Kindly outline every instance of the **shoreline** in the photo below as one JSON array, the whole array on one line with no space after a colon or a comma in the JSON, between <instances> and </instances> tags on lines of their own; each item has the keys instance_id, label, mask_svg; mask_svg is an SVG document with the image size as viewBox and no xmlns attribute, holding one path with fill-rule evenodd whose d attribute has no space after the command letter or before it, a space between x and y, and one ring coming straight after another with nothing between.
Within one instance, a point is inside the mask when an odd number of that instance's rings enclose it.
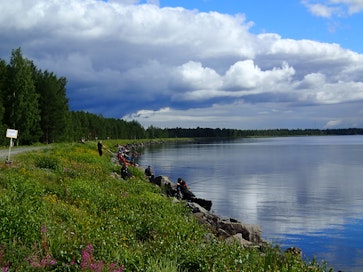
<instances>
[{"instance_id":1,"label":"shoreline","mask_svg":"<svg viewBox=\"0 0 363 272\"><path fill-rule=\"evenodd\" d=\"M171 181L169 177L161 175L156 178L157 182L149 182L159 186L166 196L172 198L174 202L183 202L191 210L192 216L196 219L198 223L208 228L212 235L228 244L236 243L245 248L256 248L262 250L267 246L271 247L273 246L272 242L263 239L261 226L257 224L250 224L242 222L236 219L224 217L210 212L212 204L212 200L201 199L196 196L188 199L178 199L176 196L168 194L170 188L176 189L177 185ZM289 247L283 251L283 253L292 254L302 260L302 249L295 247ZM204 207L206 204L208 208Z\"/></svg>"},{"instance_id":2,"label":"shoreline","mask_svg":"<svg viewBox=\"0 0 363 272\"><path fill-rule=\"evenodd\" d=\"M303 249L292 245L285 244L283 248L280 243L262 239L262 230L260 225L256 224L249 224L234 218L213 213L204 209L197 203L193 203L193 201L186 201L185 205L190 208L195 218L202 224L206 225L216 237L226 240L239 243L243 247L262 247L267 244L270 246L277 246L285 253L292 253L302 259L303 255ZM162 174L162 177L169 183L174 184L169 177ZM241 225L241 229L230 227L226 227L226 225L233 225L231 226ZM305 257L307 261L315 260L314 256ZM322 259L318 259L318 263L327 263ZM258 238L251 238L253 237L260 237ZM144 160L143 164L145 164Z\"/></svg>"}]
</instances>

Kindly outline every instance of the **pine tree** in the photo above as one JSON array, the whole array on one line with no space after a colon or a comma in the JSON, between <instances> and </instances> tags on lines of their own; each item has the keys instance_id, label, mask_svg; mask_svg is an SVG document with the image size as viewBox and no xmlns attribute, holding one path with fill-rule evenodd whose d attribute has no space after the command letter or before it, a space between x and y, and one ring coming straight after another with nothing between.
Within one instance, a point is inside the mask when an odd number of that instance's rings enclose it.
<instances>
[{"instance_id":1,"label":"pine tree","mask_svg":"<svg viewBox=\"0 0 363 272\"><path fill-rule=\"evenodd\" d=\"M4 60L0 60L0 133L4 133L1 135L5 135L6 127L4 123L4 117L5 109L4 102L5 94L5 90L7 75L7 70L6 63ZM6 144L5 140L7 139L4 137L0 137L0 143L1 145L5 145Z\"/></svg>"},{"instance_id":2,"label":"pine tree","mask_svg":"<svg viewBox=\"0 0 363 272\"><path fill-rule=\"evenodd\" d=\"M20 48L12 51L10 63L8 66L8 82L6 92L6 117L7 124L10 128L18 130L18 137L17 144L31 144L39 141L41 136L40 123L39 96L36 92L33 78L32 69L33 64L30 60L24 59Z\"/></svg>"},{"instance_id":3,"label":"pine tree","mask_svg":"<svg viewBox=\"0 0 363 272\"><path fill-rule=\"evenodd\" d=\"M63 77L59 79L53 73L37 71L36 70L35 75L36 92L40 95L39 103L41 114L41 128L43 132L43 136L42 141L46 143L57 142L67 139L67 125L69 116L68 107L68 100L66 97L66 79Z\"/></svg>"}]
</instances>

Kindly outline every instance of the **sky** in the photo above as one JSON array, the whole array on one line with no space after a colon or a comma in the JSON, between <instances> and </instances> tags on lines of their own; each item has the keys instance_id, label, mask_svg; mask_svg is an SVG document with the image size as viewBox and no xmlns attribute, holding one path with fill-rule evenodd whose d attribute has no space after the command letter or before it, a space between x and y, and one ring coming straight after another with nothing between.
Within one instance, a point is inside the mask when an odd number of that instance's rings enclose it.
<instances>
[{"instance_id":1,"label":"sky","mask_svg":"<svg viewBox=\"0 0 363 272\"><path fill-rule=\"evenodd\" d=\"M363 9L363 0L181 0L151 0L147 1L127 0L0 0L0 58L9 61L12 50L20 47L24 57L32 60L38 69L47 70L67 79L67 93L71 110L82 110L109 118L121 118L128 121L136 120L146 128L150 126L162 128L196 128L269 129L323 129L363 127L363 45L362 41Z\"/></svg>"}]
</instances>

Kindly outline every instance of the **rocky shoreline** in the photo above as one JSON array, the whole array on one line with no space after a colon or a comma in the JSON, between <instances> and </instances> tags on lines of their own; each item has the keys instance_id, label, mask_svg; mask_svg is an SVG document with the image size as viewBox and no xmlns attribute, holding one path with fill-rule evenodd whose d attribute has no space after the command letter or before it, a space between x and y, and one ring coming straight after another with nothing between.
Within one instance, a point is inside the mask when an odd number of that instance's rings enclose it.
<instances>
[{"instance_id":1,"label":"rocky shoreline","mask_svg":"<svg viewBox=\"0 0 363 272\"><path fill-rule=\"evenodd\" d=\"M191 197L187 199L179 199L172 194L170 194L170 191L177 190L177 184L173 182L166 176L160 176L149 181L161 188L164 193L169 197L173 197L173 201L178 202L184 202L186 206L190 208L193 215L200 224L206 226L215 237L222 240L226 243L231 244L237 243L241 246L247 248L255 247L262 250L265 246L271 246L271 243L262 238L262 230L260 226L256 224L246 224L232 218L223 218L210 212L212 204L212 201L195 197ZM302 259L302 251L300 248L290 247L283 252L294 255Z\"/></svg>"},{"instance_id":2,"label":"rocky shoreline","mask_svg":"<svg viewBox=\"0 0 363 272\"><path fill-rule=\"evenodd\" d=\"M177 185L165 176L160 176L151 181L152 182L161 188L163 192L170 197L174 197L174 201L185 201L186 206L190 208L194 216L200 224L205 225L211 232L216 237L223 240L227 243L238 243L244 247L250 247L252 246L259 247L267 242L262 239L262 231L260 226L255 224L246 224L231 218L223 218L210 212L212 204L212 201L195 197L191 197L187 199L181 200L177 198L170 192L176 190Z\"/></svg>"},{"instance_id":3,"label":"rocky shoreline","mask_svg":"<svg viewBox=\"0 0 363 272\"><path fill-rule=\"evenodd\" d=\"M271 243L263 239L261 226L257 224L247 224L232 218L224 218L218 215L211 213L212 201L196 197L191 191L188 198L182 198L177 195L177 184L170 180L170 178L166 176L161 175L159 176L148 180L152 183L160 187L162 192L164 192L167 197L172 197L174 202L184 202L186 206L190 208L193 215L200 224L206 226L215 237L222 240L227 243L232 244L237 243L243 247L253 247L262 249L263 247L268 245L271 246ZM285 250L285 253L290 253L302 258L302 252L301 248L291 247ZM139 167L142 172L144 170Z\"/></svg>"},{"instance_id":4,"label":"rocky shoreline","mask_svg":"<svg viewBox=\"0 0 363 272\"><path fill-rule=\"evenodd\" d=\"M156 177L153 176L148 178L150 182L160 187L162 192L167 196L173 198L173 201L178 202L184 202L187 207L189 207L193 215L199 224L203 225L210 230L210 233L215 237L229 244L234 244L236 243L245 248L257 248L261 250L267 246L272 246L272 244L262 238L262 228L257 224L247 224L232 218L224 218L218 215L211 213L212 201L196 197L190 190L186 197L178 195L177 184L170 180L170 178L166 176L161 175ZM301 248L291 247L285 250L285 253L293 254L301 259L302 257L302 252ZM120 161L113 157L114 162L120 164ZM142 171L145 171L140 166L136 166Z\"/></svg>"}]
</instances>

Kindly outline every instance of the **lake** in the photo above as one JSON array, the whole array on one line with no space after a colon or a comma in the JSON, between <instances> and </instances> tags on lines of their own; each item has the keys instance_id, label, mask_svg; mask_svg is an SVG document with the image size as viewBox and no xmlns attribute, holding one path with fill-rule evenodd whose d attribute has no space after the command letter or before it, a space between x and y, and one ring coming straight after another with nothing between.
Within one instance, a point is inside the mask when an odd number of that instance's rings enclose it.
<instances>
[{"instance_id":1,"label":"lake","mask_svg":"<svg viewBox=\"0 0 363 272\"><path fill-rule=\"evenodd\" d=\"M178 177L184 178L197 197L213 200L212 212L223 217L231 217L245 223L261 225L264 239L280 245L283 249L292 246L301 248L306 259L311 260L315 256L319 261L324 260L337 271L363 271L363 136L323 136L260 138L254 138L181 144L165 144L146 147L138 162L142 168L152 164L156 175L166 175L175 183Z\"/></svg>"}]
</instances>

